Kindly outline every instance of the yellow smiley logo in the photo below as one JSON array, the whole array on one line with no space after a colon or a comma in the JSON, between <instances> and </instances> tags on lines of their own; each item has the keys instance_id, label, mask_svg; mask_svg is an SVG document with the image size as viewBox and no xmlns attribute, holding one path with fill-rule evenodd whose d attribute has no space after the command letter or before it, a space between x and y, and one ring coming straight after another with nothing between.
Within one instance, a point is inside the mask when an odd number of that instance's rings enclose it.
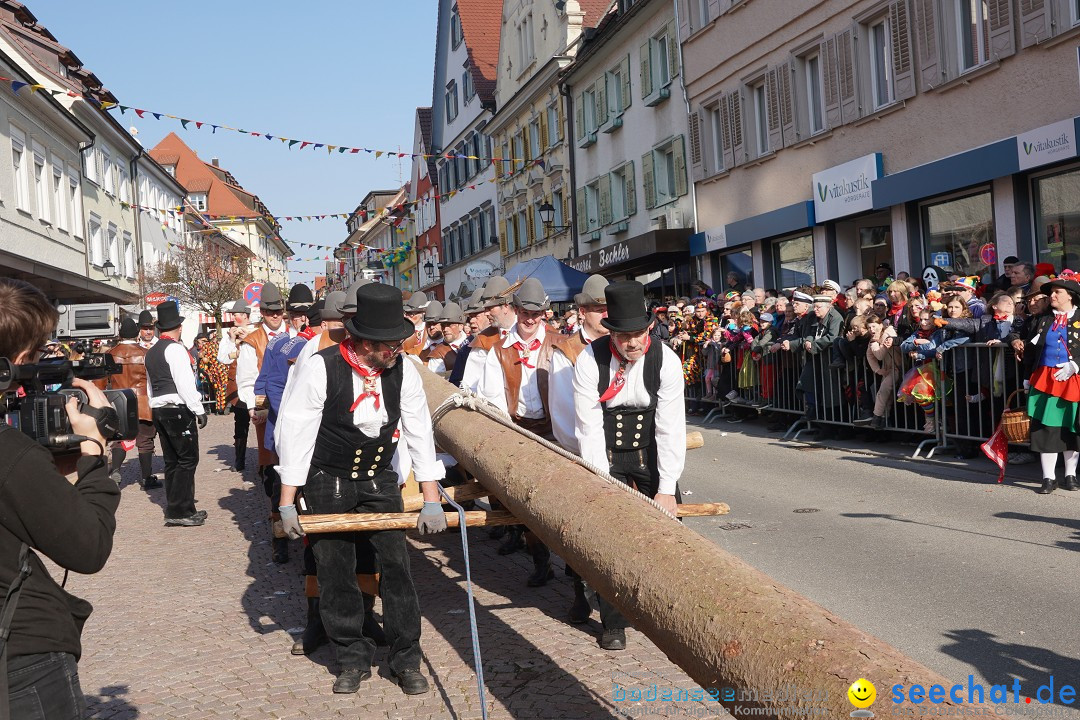
<instances>
[{"instance_id":1,"label":"yellow smiley logo","mask_svg":"<svg viewBox=\"0 0 1080 720\"><path fill-rule=\"evenodd\" d=\"M850 686L847 693L849 700L853 706L860 709L864 709L872 705L876 698L876 688L872 683L863 678L860 678Z\"/></svg>"}]
</instances>

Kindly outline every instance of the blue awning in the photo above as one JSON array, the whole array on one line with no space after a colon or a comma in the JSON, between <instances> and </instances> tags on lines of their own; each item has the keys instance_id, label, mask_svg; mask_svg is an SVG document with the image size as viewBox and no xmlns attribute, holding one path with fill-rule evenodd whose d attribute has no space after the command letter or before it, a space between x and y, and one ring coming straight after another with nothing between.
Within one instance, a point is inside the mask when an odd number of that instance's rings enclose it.
<instances>
[{"instance_id":1,"label":"blue awning","mask_svg":"<svg viewBox=\"0 0 1080 720\"><path fill-rule=\"evenodd\" d=\"M527 277L533 277L540 281L551 300L560 302L573 300L576 293L580 292L589 275L579 271L561 262L549 254L517 264L505 273L504 277L512 284Z\"/></svg>"},{"instance_id":2,"label":"blue awning","mask_svg":"<svg viewBox=\"0 0 1080 720\"><path fill-rule=\"evenodd\" d=\"M877 210L946 193L1013 174L1019 171L1016 136L880 178L872 183L874 206Z\"/></svg>"},{"instance_id":3,"label":"blue awning","mask_svg":"<svg viewBox=\"0 0 1080 720\"><path fill-rule=\"evenodd\" d=\"M727 245L732 246L746 244L760 239L777 236L810 228L815 224L814 207L813 202L808 200L731 223L726 226Z\"/></svg>"}]
</instances>

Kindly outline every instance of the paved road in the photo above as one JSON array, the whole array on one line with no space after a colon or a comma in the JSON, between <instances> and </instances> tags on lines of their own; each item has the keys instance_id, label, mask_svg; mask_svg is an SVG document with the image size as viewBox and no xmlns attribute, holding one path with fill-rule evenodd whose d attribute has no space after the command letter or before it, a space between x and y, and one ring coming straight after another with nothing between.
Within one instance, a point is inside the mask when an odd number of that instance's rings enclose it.
<instances>
[{"instance_id":1,"label":"paved road","mask_svg":"<svg viewBox=\"0 0 1080 720\"><path fill-rule=\"evenodd\" d=\"M1033 693L1054 674L1056 684L1080 685L1080 624L1076 622L1080 590L1080 492L1036 495L1037 464L1009 470L1009 476L1030 480L996 485L997 469L984 459L966 463L921 462L782 441L753 423L731 425L721 421L705 429L706 448L690 452L683 485L693 493L688 502L723 501L732 505L729 517L690 520L693 527L754 566L956 682L966 683L969 673L986 684L1021 682L1022 691ZM894 454L910 453L912 447L876 446ZM840 441L849 448L867 447L856 440Z\"/></svg>"},{"instance_id":2,"label":"paved road","mask_svg":"<svg viewBox=\"0 0 1080 720\"><path fill-rule=\"evenodd\" d=\"M137 464L132 456L124 470L124 485L114 552L104 572L94 576L70 576L68 589L94 603L95 611L86 625L80 677L95 718L362 718L480 718L480 710L472 664L460 536L449 532L429 541L412 538L412 564L423 615L424 672L434 688L428 696L406 698L387 675L384 649L376 655L377 674L356 695L334 696L330 691L336 666L327 647L310 659L288 655L293 636L302 630L304 610L299 543L288 565L271 563L266 522L268 504L261 491L225 467L231 453L232 418L212 417L201 439L205 455L199 467L196 486L199 506L210 514L202 528L165 528L162 523L163 490L145 493L135 485ZM697 687L639 632L628 631L628 651L613 654L598 648L599 615L587 626L570 626L562 620L572 598L571 582L559 571L557 579L538 591L525 588L532 561L523 553L501 558L483 529L473 529L471 555L489 711L491 718L613 718L632 703L614 700L613 676L623 686ZM716 714L720 707L684 701L678 709Z\"/></svg>"}]
</instances>

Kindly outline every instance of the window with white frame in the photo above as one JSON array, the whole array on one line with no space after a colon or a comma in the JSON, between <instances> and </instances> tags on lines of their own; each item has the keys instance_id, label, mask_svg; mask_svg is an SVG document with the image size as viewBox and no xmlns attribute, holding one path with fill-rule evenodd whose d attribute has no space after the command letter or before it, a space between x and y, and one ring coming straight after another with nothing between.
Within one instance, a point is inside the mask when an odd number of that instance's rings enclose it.
<instances>
[{"instance_id":1,"label":"window with white frame","mask_svg":"<svg viewBox=\"0 0 1080 720\"><path fill-rule=\"evenodd\" d=\"M873 104L875 110L893 102L894 94L894 82L892 62L892 34L890 24L887 17L881 17L867 24L867 31L870 60L870 87Z\"/></svg>"},{"instance_id":2,"label":"window with white frame","mask_svg":"<svg viewBox=\"0 0 1080 720\"><path fill-rule=\"evenodd\" d=\"M189 196L189 200L194 208L200 212L206 212L208 208L207 199L207 193L194 193Z\"/></svg>"},{"instance_id":3,"label":"window with white frame","mask_svg":"<svg viewBox=\"0 0 1080 720\"><path fill-rule=\"evenodd\" d=\"M131 202L129 183L129 178L126 170L122 169L119 169L119 197L122 202L127 203Z\"/></svg>"},{"instance_id":4,"label":"window with white frame","mask_svg":"<svg viewBox=\"0 0 1080 720\"><path fill-rule=\"evenodd\" d=\"M66 187L64 181L62 166L57 165L54 157L54 162L52 168L52 184L51 193L52 207L55 213L55 221L58 229L65 232L69 229L68 220L68 213L66 193Z\"/></svg>"},{"instance_id":5,"label":"window with white frame","mask_svg":"<svg viewBox=\"0 0 1080 720\"><path fill-rule=\"evenodd\" d=\"M706 166L710 174L715 174L725 169L724 155L724 134L722 117L719 102L705 108L706 128L708 135L708 144L709 154L706 160Z\"/></svg>"},{"instance_id":6,"label":"window with white frame","mask_svg":"<svg viewBox=\"0 0 1080 720\"><path fill-rule=\"evenodd\" d=\"M988 0L954 0L956 5L959 59L960 72L971 69L989 61L989 42L990 38L989 5ZM1071 4L1075 6L1077 0L1072 0Z\"/></svg>"},{"instance_id":7,"label":"window with white frame","mask_svg":"<svg viewBox=\"0 0 1080 720\"><path fill-rule=\"evenodd\" d=\"M699 21L696 29L703 27L710 21L709 10L710 0L696 0L696 7Z\"/></svg>"},{"instance_id":8,"label":"window with white frame","mask_svg":"<svg viewBox=\"0 0 1080 720\"><path fill-rule=\"evenodd\" d=\"M44 151L35 142L33 158L33 177L37 215L44 222L52 222L49 199L49 180L46 176L46 157Z\"/></svg>"},{"instance_id":9,"label":"window with white frame","mask_svg":"<svg viewBox=\"0 0 1080 720\"><path fill-rule=\"evenodd\" d=\"M102 146L101 151L102 174L103 188L107 195L115 195L115 189L114 166L111 160L110 150Z\"/></svg>"},{"instance_id":10,"label":"window with white frame","mask_svg":"<svg viewBox=\"0 0 1080 720\"><path fill-rule=\"evenodd\" d=\"M580 95L580 101L582 105L583 129L583 133L586 137L596 132L597 128L596 97L594 87L591 86Z\"/></svg>"},{"instance_id":11,"label":"window with white frame","mask_svg":"<svg viewBox=\"0 0 1080 720\"><path fill-rule=\"evenodd\" d=\"M128 231L123 231L123 245L124 251L123 255L124 265L124 276L131 279L135 278L136 261L135 248L132 236Z\"/></svg>"},{"instance_id":12,"label":"window with white frame","mask_svg":"<svg viewBox=\"0 0 1080 720\"><path fill-rule=\"evenodd\" d=\"M611 218L613 222L619 222L628 218L628 205L627 201L628 187L627 167L623 166L614 170L610 173L611 213Z\"/></svg>"},{"instance_id":13,"label":"window with white frame","mask_svg":"<svg viewBox=\"0 0 1080 720\"><path fill-rule=\"evenodd\" d=\"M535 241L532 232L530 232L531 225L529 211L525 208L519 211L517 216L519 236L519 247L523 248Z\"/></svg>"},{"instance_id":14,"label":"window with white frame","mask_svg":"<svg viewBox=\"0 0 1080 720\"><path fill-rule=\"evenodd\" d=\"M686 163L686 154L684 136L678 135L657 146L642 156L642 173L645 203L649 209L671 202L684 195L689 191Z\"/></svg>"},{"instance_id":15,"label":"window with white frame","mask_svg":"<svg viewBox=\"0 0 1080 720\"><path fill-rule=\"evenodd\" d=\"M554 209L553 226L558 227L565 227L563 205L564 201L562 188L553 190L551 198L551 203Z\"/></svg>"},{"instance_id":16,"label":"window with white frame","mask_svg":"<svg viewBox=\"0 0 1080 720\"><path fill-rule=\"evenodd\" d=\"M486 209L486 214L488 229L488 236L489 244L494 245L498 244L499 240L497 222L494 207L490 207Z\"/></svg>"},{"instance_id":17,"label":"window with white frame","mask_svg":"<svg viewBox=\"0 0 1080 720\"><path fill-rule=\"evenodd\" d=\"M96 184L100 184L99 158L100 148L94 145L90 150L82 155L83 161L83 171L84 175L87 180Z\"/></svg>"},{"instance_id":18,"label":"window with white frame","mask_svg":"<svg viewBox=\"0 0 1080 720\"><path fill-rule=\"evenodd\" d=\"M765 82L761 81L751 87L754 137L756 144L756 155L761 156L766 154L770 151L769 138L768 96Z\"/></svg>"},{"instance_id":19,"label":"window with white frame","mask_svg":"<svg viewBox=\"0 0 1080 720\"><path fill-rule=\"evenodd\" d=\"M606 98L609 110L609 116L613 116L621 114L625 107L625 103L626 99L623 95L623 67L620 65L608 71L605 75L605 79Z\"/></svg>"},{"instance_id":20,"label":"window with white frame","mask_svg":"<svg viewBox=\"0 0 1080 720\"><path fill-rule=\"evenodd\" d=\"M512 138L511 150L514 161L514 171L519 172L525 167L524 142L524 133L521 131L514 134Z\"/></svg>"},{"instance_id":21,"label":"window with white frame","mask_svg":"<svg viewBox=\"0 0 1080 720\"><path fill-rule=\"evenodd\" d=\"M104 264L105 254L105 244L102 229L101 218L95 214L91 213L88 220L88 224L90 244L91 263L99 267Z\"/></svg>"},{"instance_id":22,"label":"window with white frame","mask_svg":"<svg viewBox=\"0 0 1080 720\"><path fill-rule=\"evenodd\" d=\"M802 58L803 79L805 86L807 102L806 107L808 126L811 134L819 133L825 129L824 97L824 85L821 58L819 53L812 53Z\"/></svg>"},{"instance_id":23,"label":"window with white frame","mask_svg":"<svg viewBox=\"0 0 1080 720\"><path fill-rule=\"evenodd\" d=\"M16 207L26 212L30 212L29 181L29 175L27 153L25 145L25 134L14 126L11 126L12 161L15 184L15 193Z\"/></svg>"},{"instance_id":24,"label":"window with white frame","mask_svg":"<svg viewBox=\"0 0 1080 720\"><path fill-rule=\"evenodd\" d=\"M447 122L452 122L458 116L458 91L456 81L452 81L446 85L445 102L445 106Z\"/></svg>"},{"instance_id":25,"label":"window with white frame","mask_svg":"<svg viewBox=\"0 0 1080 720\"><path fill-rule=\"evenodd\" d=\"M523 72L524 70L535 58L533 33L533 18L532 13L528 13L522 19L517 28L519 73Z\"/></svg>"},{"instance_id":26,"label":"window with white frame","mask_svg":"<svg viewBox=\"0 0 1080 720\"><path fill-rule=\"evenodd\" d=\"M562 137L562 125L560 121L560 116L558 108L557 102L548 106L546 110L547 114L547 122L549 146L555 145Z\"/></svg>"},{"instance_id":27,"label":"window with white frame","mask_svg":"<svg viewBox=\"0 0 1080 720\"><path fill-rule=\"evenodd\" d=\"M69 166L68 169L68 205L71 215L71 224L73 236L81 238L83 235L83 211L82 202L81 179L80 174Z\"/></svg>"}]
</instances>

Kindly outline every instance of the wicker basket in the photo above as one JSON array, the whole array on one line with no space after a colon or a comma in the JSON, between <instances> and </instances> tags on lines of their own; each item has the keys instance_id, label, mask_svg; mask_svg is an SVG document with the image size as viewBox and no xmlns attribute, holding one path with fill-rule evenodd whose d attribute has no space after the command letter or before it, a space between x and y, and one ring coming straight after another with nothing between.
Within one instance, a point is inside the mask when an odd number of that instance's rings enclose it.
<instances>
[{"instance_id":1,"label":"wicker basket","mask_svg":"<svg viewBox=\"0 0 1080 720\"><path fill-rule=\"evenodd\" d=\"M1002 413L1000 426L1004 435L1010 443L1028 443L1030 436L1030 418L1025 408L1020 407L1016 409L1007 409ZM1011 408L1013 400L1021 390L1018 389L1011 394L1006 401L1006 407Z\"/></svg>"}]
</instances>

